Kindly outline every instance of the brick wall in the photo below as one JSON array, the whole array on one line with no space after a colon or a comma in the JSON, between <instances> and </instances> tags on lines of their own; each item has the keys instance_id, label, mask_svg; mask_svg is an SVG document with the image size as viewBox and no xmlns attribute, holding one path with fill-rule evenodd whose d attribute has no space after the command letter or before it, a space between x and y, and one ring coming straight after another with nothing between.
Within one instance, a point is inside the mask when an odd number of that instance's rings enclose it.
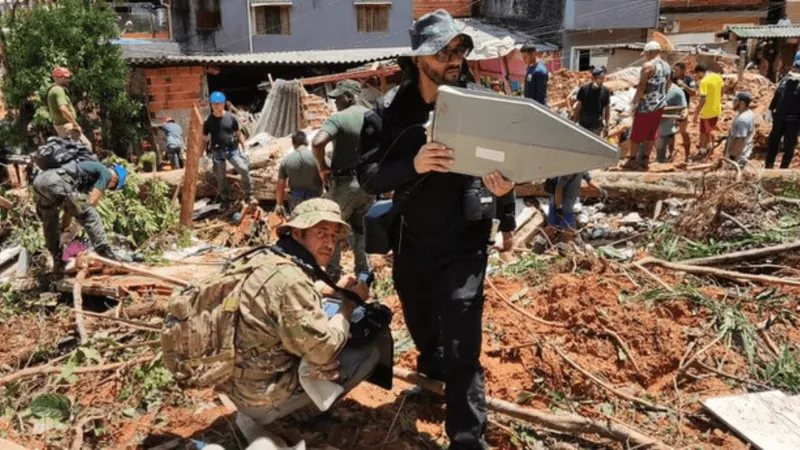
<instances>
[{"instance_id":1,"label":"brick wall","mask_svg":"<svg viewBox=\"0 0 800 450\"><path fill-rule=\"evenodd\" d=\"M785 11L787 15L793 24L800 24L800 0L787 0L785 7Z\"/></svg>"},{"instance_id":2,"label":"brick wall","mask_svg":"<svg viewBox=\"0 0 800 450\"><path fill-rule=\"evenodd\" d=\"M205 74L203 66L181 66L179 67L169 67L144 69L144 74L146 79L149 108L152 117L156 117L160 111L190 109L196 103L204 103L203 88Z\"/></svg>"},{"instance_id":3,"label":"brick wall","mask_svg":"<svg viewBox=\"0 0 800 450\"><path fill-rule=\"evenodd\" d=\"M471 0L414 0L413 18L416 19L427 13L440 9L445 9L452 15L455 17L472 17L472 6L474 2Z\"/></svg>"},{"instance_id":4,"label":"brick wall","mask_svg":"<svg viewBox=\"0 0 800 450\"><path fill-rule=\"evenodd\" d=\"M668 9L672 8L681 9L691 9L714 8L749 9L764 7L768 4L768 0L661 0L661 9Z\"/></svg>"},{"instance_id":5,"label":"brick wall","mask_svg":"<svg viewBox=\"0 0 800 450\"><path fill-rule=\"evenodd\" d=\"M755 24L761 24L761 18L756 14L749 16L742 16L741 13L731 12L729 16L721 15L706 19L678 19L680 24L679 33L723 32L728 25L740 24L744 25Z\"/></svg>"}]
</instances>

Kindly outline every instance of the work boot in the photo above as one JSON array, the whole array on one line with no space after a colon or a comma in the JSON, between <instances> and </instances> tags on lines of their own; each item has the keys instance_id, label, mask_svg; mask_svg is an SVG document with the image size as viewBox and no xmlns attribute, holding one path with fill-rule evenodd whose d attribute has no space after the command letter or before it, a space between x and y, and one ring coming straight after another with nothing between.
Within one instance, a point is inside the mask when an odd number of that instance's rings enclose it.
<instances>
[{"instance_id":1,"label":"work boot","mask_svg":"<svg viewBox=\"0 0 800 450\"><path fill-rule=\"evenodd\" d=\"M57 255L59 256L54 256L52 272L52 276L57 279L61 279L63 277L66 267L67 263L62 259L62 255Z\"/></svg>"},{"instance_id":2,"label":"work boot","mask_svg":"<svg viewBox=\"0 0 800 450\"><path fill-rule=\"evenodd\" d=\"M131 258L111 248L111 246L106 244L96 247L95 252L101 257L115 261L122 262L131 262Z\"/></svg>"}]
</instances>

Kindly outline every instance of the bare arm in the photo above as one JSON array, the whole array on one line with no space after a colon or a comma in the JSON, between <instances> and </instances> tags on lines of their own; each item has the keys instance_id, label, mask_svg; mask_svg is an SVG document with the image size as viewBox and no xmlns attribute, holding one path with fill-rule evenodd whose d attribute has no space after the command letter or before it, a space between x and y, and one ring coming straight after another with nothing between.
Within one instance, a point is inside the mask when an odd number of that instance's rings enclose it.
<instances>
[{"instance_id":1,"label":"bare arm","mask_svg":"<svg viewBox=\"0 0 800 450\"><path fill-rule=\"evenodd\" d=\"M59 106L59 110L65 119L76 127L80 129L80 126L70 110L66 104Z\"/></svg>"},{"instance_id":2,"label":"bare arm","mask_svg":"<svg viewBox=\"0 0 800 450\"><path fill-rule=\"evenodd\" d=\"M737 138L732 138L733 140L731 144L729 156L731 155L735 155L734 158L738 158L742 154L745 147L746 139L739 137L735 137Z\"/></svg>"},{"instance_id":3,"label":"bare arm","mask_svg":"<svg viewBox=\"0 0 800 450\"><path fill-rule=\"evenodd\" d=\"M103 192L98 189L94 188L90 193L88 198L88 202L94 207L96 207L99 203L103 195Z\"/></svg>"},{"instance_id":4,"label":"bare arm","mask_svg":"<svg viewBox=\"0 0 800 450\"><path fill-rule=\"evenodd\" d=\"M655 70L653 64L648 62L649 63L645 63L641 71L639 83L634 97L632 103L635 106L637 106L644 96L647 84L649 80L653 75Z\"/></svg>"},{"instance_id":5,"label":"bare arm","mask_svg":"<svg viewBox=\"0 0 800 450\"><path fill-rule=\"evenodd\" d=\"M326 131L318 131L312 142L313 152L323 184L327 185L331 170L325 159L325 148L328 143L332 141L332 137Z\"/></svg>"},{"instance_id":6,"label":"bare arm","mask_svg":"<svg viewBox=\"0 0 800 450\"><path fill-rule=\"evenodd\" d=\"M576 101L574 105L572 116L572 120L577 122L579 120L582 107L582 102L578 101Z\"/></svg>"},{"instance_id":7,"label":"bare arm","mask_svg":"<svg viewBox=\"0 0 800 450\"><path fill-rule=\"evenodd\" d=\"M611 123L611 110L609 105L604 106L604 122L606 130L610 125Z\"/></svg>"},{"instance_id":8,"label":"bare arm","mask_svg":"<svg viewBox=\"0 0 800 450\"><path fill-rule=\"evenodd\" d=\"M283 206L285 201L287 184L287 179L279 179L277 183L276 192L276 206Z\"/></svg>"},{"instance_id":9,"label":"bare arm","mask_svg":"<svg viewBox=\"0 0 800 450\"><path fill-rule=\"evenodd\" d=\"M694 117L695 121L699 120L702 109L703 110L704 106L706 103L706 98L701 96L699 104L696 110L695 109Z\"/></svg>"}]
</instances>

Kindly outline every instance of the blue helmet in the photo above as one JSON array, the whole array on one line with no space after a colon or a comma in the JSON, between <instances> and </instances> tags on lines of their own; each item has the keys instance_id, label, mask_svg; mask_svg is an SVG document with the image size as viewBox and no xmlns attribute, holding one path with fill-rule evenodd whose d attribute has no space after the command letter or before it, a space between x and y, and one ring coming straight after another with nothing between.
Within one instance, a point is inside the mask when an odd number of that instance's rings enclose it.
<instances>
[{"instance_id":1,"label":"blue helmet","mask_svg":"<svg viewBox=\"0 0 800 450\"><path fill-rule=\"evenodd\" d=\"M128 173L126 169L121 165L117 164L112 167L118 178L117 184L114 189L119 190L123 188L125 184L127 177Z\"/></svg>"},{"instance_id":2,"label":"blue helmet","mask_svg":"<svg viewBox=\"0 0 800 450\"><path fill-rule=\"evenodd\" d=\"M226 99L225 95L222 92L216 91L210 95L210 103L225 103Z\"/></svg>"}]
</instances>

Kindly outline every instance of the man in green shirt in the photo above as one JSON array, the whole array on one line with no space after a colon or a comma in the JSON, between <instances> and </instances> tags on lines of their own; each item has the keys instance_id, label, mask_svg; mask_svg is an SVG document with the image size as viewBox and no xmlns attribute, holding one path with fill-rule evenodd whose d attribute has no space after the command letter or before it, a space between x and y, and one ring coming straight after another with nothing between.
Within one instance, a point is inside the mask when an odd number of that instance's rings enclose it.
<instances>
[{"instance_id":1,"label":"man in green shirt","mask_svg":"<svg viewBox=\"0 0 800 450\"><path fill-rule=\"evenodd\" d=\"M313 150L323 184L328 186L327 198L333 200L340 206L342 219L350 223L353 229L353 235L347 240L354 253L356 273L366 273L372 271L366 254L363 230L363 218L376 199L362 190L357 179L356 169L359 159L359 144L364 115L369 110L358 103L362 88L358 81L350 80L343 80L327 95L335 100L338 111L327 120L313 139ZM327 267L327 272L335 281L341 276L340 257L341 246L339 244ZM325 159L325 146L333 141L333 151L330 168Z\"/></svg>"},{"instance_id":2,"label":"man in green shirt","mask_svg":"<svg viewBox=\"0 0 800 450\"><path fill-rule=\"evenodd\" d=\"M308 147L308 141L305 132L297 131L292 137L292 143L294 151L284 157L279 164L279 174L276 195L276 207L275 212L282 216L287 216L283 205L286 198L287 181L290 189L288 200L291 213L297 205L308 199L320 197L323 191L322 184L316 162L312 152Z\"/></svg>"},{"instance_id":3,"label":"man in green shirt","mask_svg":"<svg viewBox=\"0 0 800 450\"><path fill-rule=\"evenodd\" d=\"M92 145L88 138L85 136L81 127L77 121L77 116L75 110L66 90L69 86L72 76L71 72L68 68L56 66L53 70L51 75L54 81L48 90L46 96L46 101L52 122L59 137L72 139L81 143L91 150Z\"/></svg>"}]
</instances>

